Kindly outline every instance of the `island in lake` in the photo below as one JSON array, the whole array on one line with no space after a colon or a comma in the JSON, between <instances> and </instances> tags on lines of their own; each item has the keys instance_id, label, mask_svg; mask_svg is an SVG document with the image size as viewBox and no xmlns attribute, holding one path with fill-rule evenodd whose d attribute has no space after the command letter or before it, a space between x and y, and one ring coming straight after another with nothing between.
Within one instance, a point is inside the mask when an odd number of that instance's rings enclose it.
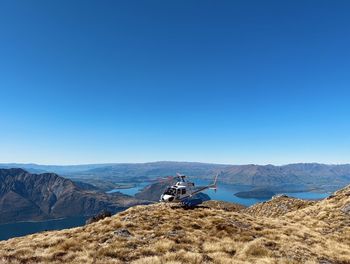
<instances>
[{"instance_id":1,"label":"island in lake","mask_svg":"<svg viewBox=\"0 0 350 264\"><path fill-rule=\"evenodd\" d=\"M234 194L236 196L242 198L261 198L270 199L273 195L274 197L275 193L269 190L265 189L252 189L254 190L238 192Z\"/></svg>"}]
</instances>

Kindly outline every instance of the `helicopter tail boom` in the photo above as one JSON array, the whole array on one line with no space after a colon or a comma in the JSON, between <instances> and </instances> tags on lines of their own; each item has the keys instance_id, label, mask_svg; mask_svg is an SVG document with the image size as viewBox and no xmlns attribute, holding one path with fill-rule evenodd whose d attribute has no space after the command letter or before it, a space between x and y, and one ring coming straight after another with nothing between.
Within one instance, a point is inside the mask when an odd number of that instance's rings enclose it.
<instances>
[{"instance_id":1,"label":"helicopter tail boom","mask_svg":"<svg viewBox=\"0 0 350 264\"><path fill-rule=\"evenodd\" d=\"M214 179L214 182L211 184L207 186L205 186L193 192L191 192L193 193L189 195L189 197L193 197L192 196L207 189L211 189L215 190L216 193L217 187L217 179L219 174L217 174Z\"/></svg>"},{"instance_id":2,"label":"helicopter tail boom","mask_svg":"<svg viewBox=\"0 0 350 264\"><path fill-rule=\"evenodd\" d=\"M215 176L213 184L209 185L209 189L214 189L216 192L217 188L217 179L219 174L219 173L215 175L217 176Z\"/></svg>"}]
</instances>

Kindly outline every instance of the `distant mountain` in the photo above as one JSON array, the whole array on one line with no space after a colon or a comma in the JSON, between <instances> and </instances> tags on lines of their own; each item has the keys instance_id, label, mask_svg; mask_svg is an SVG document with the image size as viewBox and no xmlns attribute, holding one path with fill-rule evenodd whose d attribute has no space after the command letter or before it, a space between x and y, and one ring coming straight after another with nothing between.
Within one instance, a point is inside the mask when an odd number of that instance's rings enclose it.
<instances>
[{"instance_id":1,"label":"distant mountain","mask_svg":"<svg viewBox=\"0 0 350 264\"><path fill-rule=\"evenodd\" d=\"M75 165L42 165L31 163L0 163L0 168L21 168L29 172L34 173L41 173L50 172L64 175L65 174L70 174L79 172L83 172L89 170L101 167L105 167L110 165L112 164L97 164Z\"/></svg>"},{"instance_id":2,"label":"distant mountain","mask_svg":"<svg viewBox=\"0 0 350 264\"><path fill-rule=\"evenodd\" d=\"M311 188L309 189L325 187L332 190L342 187L350 183L350 165L329 165L313 163L307 164L293 164L282 166L278 166L268 165L264 166L254 165L232 166L222 171L220 175L220 179L228 183L238 184L242 184L260 187L265 186L279 186L284 188L297 185L301 188Z\"/></svg>"},{"instance_id":3,"label":"distant mountain","mask_svg":"<svg viewBox=\"0 0 350 264\"><path fill-rule=\"evenodd\" d=\"M0 223L20 221L51 219L65 217L94 215L105 209L114 213L120 209L129 207L133 205L144 203L144 202L132 197L120 194L109 195L104 193L100 193L89 190L87 185L83 188L69 180L52 173L36 174L32 174L22 169L0 169Z\"/></svg>"},{"instance_id":4,"label":"distant mountain","mask_svg":"<svg viewBox=\"0 0 350 264\"><path fill-rule=\"evenodd\" d=\"M116 182L120 183L125 182L143 182L170 175L175 175L178 171L194 178L205 179L212 179L215 174L220 173L219 182L230 184L248 185L254 187L274 187L273 191L280 192L297 191L301 191L313 189L319 189L327 191L333 191L342 187L350 183L350 164L338 165L330 165L314 163L303 163L280 166L268 165L236 165L214 164L191 162L166 162L138 163L106 164L77 165L73 166L45 166L33 164L16 164L16 166L33 170L43 170L58 173L69 178L84 181L84 179L90 179L88 183L92 184L91 178L95 181ZM9 166L9 164L0 164L0 167ZM104 185L100 183L97 185Z\"/></svg>"},{"instance_id":5,"label":"distant mountain","mask_svg":"<svg viewBox=\"0 0 350 264\"><path fill-rule=\"evenodd\" d=\"M139 163L121 163L99 164L73 165L42 165L34 164L12 163L0 163L0 168L21 168L31 172L31 171L38 172L51 172L72 177L81 177L81 176L98 178L125 179L144 177L145 178L149 177L153 179L155 177L167 175L173 175L177 172L180 172L195 176L211 175L217 171L231 165L226 165L192 162L185 162L159 161L161 162Z\"/></svg>"},{"instance_id":6,"label":"distant mountain","mask_svg":"<svg viewBox=\"0 0 350 264\"><path fill-rule=\"evenodd\" d=\"M307 163L293 164L281 166L267 165L230 165L182 162L153 162L155 163L133 164L116 164L92 169L83 173L82 177L97 177L101 179L130 182L153 180L158 177L170 175L175 175L178 171L194 178L205 179L211 180L215 174L220 173L219 182L230 184L248 185L254 187L273 187L273 191L278 192L304 191L314 189L329 191L333 191L350 183L350 165L330 165L314 163ZM71 174L70 177L75 177L79 174Z\"/></svg>"},{"instance_id":7,"label":"distant mountain","mask_svg":"<svg viewBox=\"0 0 350 264\"><path fill-rule=\"evenodd\" d=\"M215 173L219 170L225 169L228 165L213 164L190 162L154 162L150 163L135 163L115 164L96 168L83 172L73 173L68 176L73 177L92 177L101 179L105 179L125 181L143 181L146 179L153 180L159 177L174 175L179 172L192 176L201 177L208 177L212 178Z\"/></svg>"}]
</instances>

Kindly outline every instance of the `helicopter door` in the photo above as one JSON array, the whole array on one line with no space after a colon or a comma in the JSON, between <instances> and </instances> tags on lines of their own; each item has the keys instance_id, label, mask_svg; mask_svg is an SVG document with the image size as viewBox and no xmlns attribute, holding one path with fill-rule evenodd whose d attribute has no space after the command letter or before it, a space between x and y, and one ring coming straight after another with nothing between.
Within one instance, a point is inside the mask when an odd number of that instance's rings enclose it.
<instances>
[{"instance_id":1,"label":"helicopter door","mask_svg":"<svg viewBox=\"0 0 350 264\"><path fill-rule=\"evenodd\" d=\"M182 189L182 195L185 195L186 193L186 189Z\"/></svg>"},{"instance_id":2,"label":"helicopter door","mask_svg":"<svg viewBox=\"0 0 350 264\"><path fill-rule=\"evenodd\" d=\"M177 189L177 197L180 197L181 195L181 189Z\"/></svg>"}]
</instances>

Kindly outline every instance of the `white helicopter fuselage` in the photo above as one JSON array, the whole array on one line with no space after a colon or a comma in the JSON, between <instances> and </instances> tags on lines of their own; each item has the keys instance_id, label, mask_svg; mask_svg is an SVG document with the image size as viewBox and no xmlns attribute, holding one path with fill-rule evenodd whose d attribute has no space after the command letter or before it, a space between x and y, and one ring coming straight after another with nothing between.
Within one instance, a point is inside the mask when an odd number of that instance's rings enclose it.
<instances>
[{"instance_id":1,"label":"white helicopter fuselage","mask_svg":"<svg viewBox=\"0 0 350 264\"><path fill-rule=\"evenodd\" d=\"M180 181L182 182L177 182L176 184L169 187L167 189L160 197L160 201L165 202L178 202L187 197L191 196L193 191L194 185L194 183L190 182L186 182Z\"/></svg>"},{"instance_id":2,"label":"white helicopter fuselage","mask_svg":"<svg viewBox=\"0 0 350 264\"><path fill-rule=\"evenodd\" d=\"M215 176L213 184L201 187L195 189L195 186L193 182L189 182L185 180L185 175L178 174L179 181L174 185L171 186L167 188L161 196L160 198L160 202L182 202L187 199L190 198L194 195L207 189L212 189L216 190L216 183L218 175L218 174Z\"/></svg>"}]
</instances>

